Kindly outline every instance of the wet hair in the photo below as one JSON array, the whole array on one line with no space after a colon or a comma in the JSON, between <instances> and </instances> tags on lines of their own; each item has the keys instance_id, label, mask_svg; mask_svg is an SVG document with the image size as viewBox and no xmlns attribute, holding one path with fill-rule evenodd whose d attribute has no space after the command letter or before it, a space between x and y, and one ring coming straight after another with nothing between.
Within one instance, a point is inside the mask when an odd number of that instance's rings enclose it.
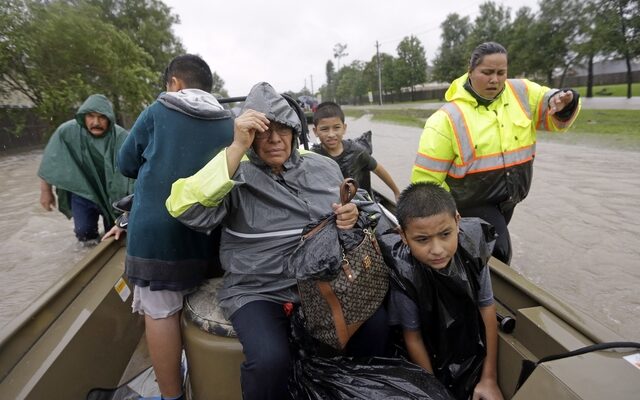
<instances>
[{"instance_id":1,"label":"wet hair","mask_svg":"<svg viewBox=\"0 0 640 400\"><path fill-rule=\"evenodd\" d=\"M469 64L469 71L473 70L481 63L485 55L499 54L503 54L508 55L507 51L504 46L498 43L494 42L486 42L477 46L472 52Z\"/></svg>"},{"instance_id":2,"label":"wet hair","mask_svg":"<svg viewBox=\"0 0 640 400\"><path fill-rule=\"evenodd\" d=\"M202 90L206 92L211 92L213 85L213 79L211 71L208 65L203 59L196 55L188 54L175 57L171 60L165 70L164 77L165 84L169 83L172 76L182 80L188 88L194 88Z\"/></svg>"},{"instance_id":3,"label":"wet hair","mask_svg":"<svg viewBox=\"0 0 640 400\"><path fill-rule=\"evenodd\" d=\"M396 213L400 225L404 230L411 219L424 218L444 213L448 214L455 218L457 210L456 204L452 195L446 190L437 184L430 182L417 182L410 185L403 190L398 201Z\"/></svg>"},{"instance_id":4,"label":"wet hair","mask_svg":"<svg viewBox=\"0 0 640 400\"><path fill-rule=\"evenodd\" d=\"M321 119L339 117L343 124L345 120L344 113L341 108L337 103L328 101L327 102L323 102L317 106L317 108L313 116L313 122L316 126Z\"/></svg>"}]
</instances>

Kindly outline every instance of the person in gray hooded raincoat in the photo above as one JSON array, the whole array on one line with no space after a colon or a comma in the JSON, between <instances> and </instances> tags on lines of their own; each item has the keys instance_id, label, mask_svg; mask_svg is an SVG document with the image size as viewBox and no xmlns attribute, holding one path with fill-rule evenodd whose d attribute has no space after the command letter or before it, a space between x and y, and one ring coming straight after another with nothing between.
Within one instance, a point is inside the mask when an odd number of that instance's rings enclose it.
<instances>
[{"instance_id":1,"label":"person in gray hooded raincoat","mask_svg":"<svg viewBox=\"0 0 640 400\"><path fill-rule=\"evenodd\" d=\"M283 304L299 302L294 274L285 267L289 256L298 244L303 227L333 211L337 216L337 226L342 229L353 228L359 214L358 206L363 209L373 204L363 199L361 191L356 198L360 202L339 206L339 187L343 179L339 167L333 160L315 153L297 149L297 138L301 132L301 124L298 116L285 99L265 82L254 85L246 100L241 114L234 122L234 142L193 176L175 182L166 204L171 215L192 228L207 232L219 225L223 226L220 248L221 263L225 272L223 283L218 295L223 314L230 320L243 346L245 360L241 368L242 391L244 400L288 398L287 383L291 366L288 339L289 321ZM382 308L359 329L346 348L354 355L382 355L386 339L386 314Z\"/></svg>"}]
</instances>

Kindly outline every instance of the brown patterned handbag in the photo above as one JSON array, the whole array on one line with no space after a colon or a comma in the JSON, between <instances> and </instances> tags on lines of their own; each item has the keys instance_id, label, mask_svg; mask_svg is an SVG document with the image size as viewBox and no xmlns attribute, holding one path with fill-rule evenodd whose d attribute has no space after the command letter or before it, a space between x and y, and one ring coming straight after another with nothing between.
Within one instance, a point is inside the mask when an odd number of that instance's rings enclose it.
<instances>
[{"instance_id":1,"label":"brown patterned handbag","mask_svg":"<svg viewBox=\"0 0 640 400\"><path fill-rule=\"evenodd\" d=\"M389 270L384 261L376 239L372 231L365 227L363 241L353 249L346 251L342 250L342 258L341 267L337 276L328 281L316 279L298 280L298 286L305 318L305 328L312 337L339 350L344 349L349 339L366 320L372 316L382 303L389 286ZM351 201L357 190L357 182L349 178L344 180L341 186L341 203L345 204ZM328 224L331 218L327 218L303 236L302 241L310 239Z\"/></svg>"}]
</instances>

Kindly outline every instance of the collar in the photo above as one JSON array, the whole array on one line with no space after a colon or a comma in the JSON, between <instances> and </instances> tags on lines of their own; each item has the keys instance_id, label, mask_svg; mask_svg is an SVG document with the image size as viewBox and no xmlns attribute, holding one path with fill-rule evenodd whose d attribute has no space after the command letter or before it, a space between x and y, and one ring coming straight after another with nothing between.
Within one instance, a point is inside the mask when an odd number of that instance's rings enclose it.
<instances>
[{"instance_id":1,"label":"collar","mask_svg":"<svg viewBox=\"0 0 640 400\"><path fill-rule=\"evenodd\" d=\"M470 79L467 79L463 86L465 90L471 94L478 103L479 106L487 107L500 97L504 91L506 84L500 92L493 99L489 99L482 96L478 94L472 86Z\"/></svg>"}]
</instances>

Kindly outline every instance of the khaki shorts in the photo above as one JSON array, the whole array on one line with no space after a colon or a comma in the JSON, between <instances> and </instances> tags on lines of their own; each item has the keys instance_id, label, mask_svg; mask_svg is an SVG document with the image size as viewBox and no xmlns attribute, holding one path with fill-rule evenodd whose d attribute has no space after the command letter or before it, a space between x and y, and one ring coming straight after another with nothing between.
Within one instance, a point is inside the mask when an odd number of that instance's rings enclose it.
<instances>
[{"instance_id":1,"label":"khaki shorts","mask_svg":"<svg viewBox=\"0 0 640 400\"><path fill-rule=\"evenodd\" d=\"M193 289L182 291L173 291L165 290L151 291L149 287L140 287L135 284L133 293L132 308L133 312L148 316L154 319L161 319L169 317L182 309L183 307L184 296L192 292Z\"/></svg>"}]
</instances>

